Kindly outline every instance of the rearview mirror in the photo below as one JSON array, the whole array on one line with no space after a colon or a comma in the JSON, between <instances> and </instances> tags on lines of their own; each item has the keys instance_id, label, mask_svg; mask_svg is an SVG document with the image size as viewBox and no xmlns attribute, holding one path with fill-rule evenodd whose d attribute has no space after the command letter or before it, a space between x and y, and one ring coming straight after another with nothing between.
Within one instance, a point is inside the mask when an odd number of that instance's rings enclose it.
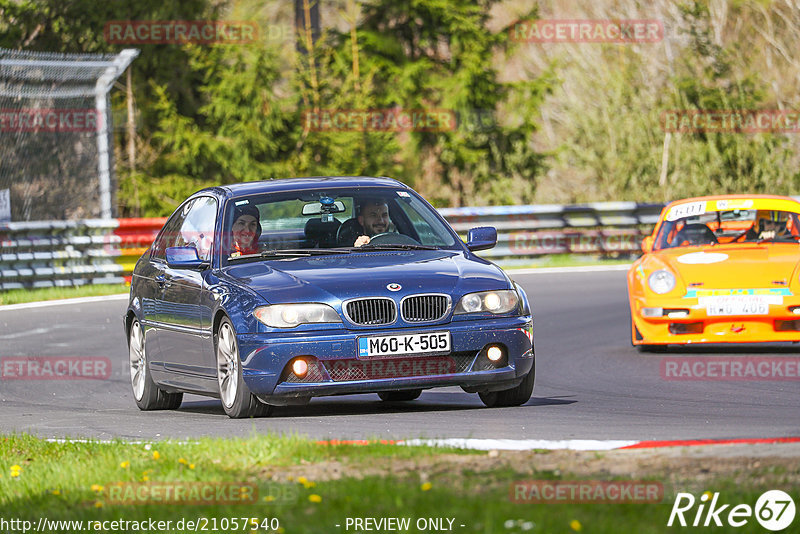
<instances>
[{"instance_id":1,"label":"rearview mirror","mask_svg":"<svg viewBox=\"0 0 800 534\"><path fill-rule=\"evenodd\" d=\"M493 248L497 242L497 230L493 227L477 227L469 230L466 246L469 250L473 251L489 249Z\"/></svg>"},{"instance_id":2,"label":"rearview mirror","mask_svg":"<svg viewBox=\"0 0 800 534\"><path fill-rule=\"evenodd\" d=\"M193 269L197 270L209 264L199 258L197 249L193 246L183 246L181 247L168 247L165 252L166 260L168 267L176 269Z\"/></svg>"},{"instance_id":3,"label":"rearview mirror","mask_svg":"<svg viewBox=\"0 0 800 534\"><path fill-rule=\"evenodd\" d=\"M641 246L642 251L645 253L651 252L653 248L654 239L653 236L648 236L643 239Z\"/></svg>"},{"instance_id":4,"label":"rearview mirror","mask_svg":"<svg viewBox=\"0 0 800 534\"><path fill-rule=\"evenodd\" d=\"M342 213L346 211L346 208L343 202L339 201L335 201L328 204L324 204L321 202L313 202L304 205L302 209L302 215L306 216L311 215L319 215L323 213Z\"/></svg>"}]
</instances>

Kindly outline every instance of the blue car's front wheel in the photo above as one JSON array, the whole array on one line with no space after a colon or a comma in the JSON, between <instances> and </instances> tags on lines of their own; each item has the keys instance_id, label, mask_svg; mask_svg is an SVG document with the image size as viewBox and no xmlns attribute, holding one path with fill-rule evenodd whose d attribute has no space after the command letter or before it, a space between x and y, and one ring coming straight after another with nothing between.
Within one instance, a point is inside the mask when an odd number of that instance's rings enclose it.
<instances>
[{"instance_id":1,"label":"blue car's front wheel","mask_svg":"<svg viewBox=\"0 0 800 534\"><path fill-rule=\"evenodd\" d=\"M138 319L134 319L131 324L128 337L129 347L129 366L133 396L138 407L142 410L175 409L181 405L183 393L170 393L160 389L152 379L149 369L145 346L144 332Z\"/></svg>"},{"instance_id":2,"label":"blue car's front wheel","mask_svg":"<svg viewBox=\"0 0 800 534\"><path fill-rule=\"evenodd\" d=\"M271 411L272 407L261 402L250 392L242 378L242 369L235 332L229 319L225 317L221 321L215 336L215 345L217 357L217 371L220 397L225 413L232 418L238 418L268 416Z\"/></svg>"},{"instance_id":3,"label":"blue car's front wheel","mask_svg":"<svg viewBox=\"0 0 800 534\"><path fill-rule=\"evenodd\" d=\"M532 394L535 378L535 362L531 369L519 385L513 388L501 391L487 392L481 392L479 395L483 403L488 407L503 407L520 406L528 401Z\"/></svg>"}]
</instances>

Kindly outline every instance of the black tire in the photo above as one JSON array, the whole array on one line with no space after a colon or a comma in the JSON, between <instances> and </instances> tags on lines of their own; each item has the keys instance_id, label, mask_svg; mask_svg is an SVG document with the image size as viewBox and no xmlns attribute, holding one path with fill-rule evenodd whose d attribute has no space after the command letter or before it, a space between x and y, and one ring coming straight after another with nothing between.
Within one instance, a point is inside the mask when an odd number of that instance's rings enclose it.
<instances>
[{"instance_id":1,"label":"black tire","mask_svg":"<svg viewBox=\"0 0 800 534\"><path fill-rule=\"evenodd\" d=\"M176 409L182 404L183 393L170 393L158 388L152 379L148 365L144 339L144 332L138 319L133 318L128 337L129 351L129 364L133 397L140 410L147 411L153 410Z\"/></svg>"},{"instance_id":2,"label":"black tire","mask_svg":"<svg viewBox=\"0 0 800 534\"><path fill-rule=\"evenodd\" d=\"M631 344L636 348L638 352L643 353L659 353L667 351L667 345L641 344L638 345L634 344L634 338L638 341L644 339L633 321L631 317Z\"/></svg>"},{"instance_id":3,"label":"black tire","mask_svg":"<svg viewBox=\"0 0 800 534\"><path fill-rule=\"evenodd\" d=\"M242 369L235 332L229 319L225 317L221 321L214 336L214 346L217 359L217 375L223 409L228 416L235 419L241 418L269 416L273 407L263 403L249 391L242 377Z\"/></svg>"},{"instance_id":4,"label":"black tire","mask_svg":"<svg viewBox=\"0 0 800 534\"><path fill-rule=\"evenodd\" d=\"M393 391L378 392L378 395L382 401L389 402L394 402L411 401L417 399L421 395L422 389L413 389L415 390Z\"/></svg>"},{"instance_id":5,"label":"black tire","mask_svg":"<svg viewBox=\"0 0 800 534\"><path fill-rule=\"evenodd\" d=\"M525 404L530 398L533 391L535 379L535 360L531 369L529 372L518 386L505 390L479 393L480 400L488 407L506 407L519 406Z\"/></svg>"}]
</instances>

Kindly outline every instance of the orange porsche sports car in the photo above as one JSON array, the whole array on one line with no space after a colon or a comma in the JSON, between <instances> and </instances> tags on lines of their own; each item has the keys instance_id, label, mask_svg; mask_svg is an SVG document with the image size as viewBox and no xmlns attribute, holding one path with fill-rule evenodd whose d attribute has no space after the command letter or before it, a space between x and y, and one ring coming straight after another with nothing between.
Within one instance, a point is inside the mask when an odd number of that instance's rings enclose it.
<instances>
[{"instance_id":1,"label":"orange porsche sports car","mask_svg":"<svg viewBox=\"0 0 800 534\"><path fill-rule=\"evenodd\" d=\"M668 344L767 342L800 341L800 203L788 197L757 195L727 195L693 198L672 202L663 209L652 235L645 238L642 245L644 255L634 262L627 275L631 320L632 343L641 350L656 350Z\"/></svg>"}]
</instances>

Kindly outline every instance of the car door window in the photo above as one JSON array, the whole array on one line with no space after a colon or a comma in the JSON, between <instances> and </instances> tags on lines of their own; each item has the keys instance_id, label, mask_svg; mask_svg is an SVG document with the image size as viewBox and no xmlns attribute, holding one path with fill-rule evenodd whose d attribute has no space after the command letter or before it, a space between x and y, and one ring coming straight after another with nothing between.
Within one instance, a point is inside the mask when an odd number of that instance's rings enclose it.
<instances>
[{"instance_id":1,"label":"car door window","mask_svg":"<svg viewBox=\"0 0 800 534\"><path fill-rule=\"evenodd\" d=\"M217 201L211 197L198 197L191 207L186 218L180 228L179 235L174 246L193 246L197 249L199 258L204 261L210 261L213 242L213 238L217 212Z\"/></svg>"},{"instance_id":2,"label":"car door window","mask_svg":"<svg viewBox=\"0 0 800 534\"><path fill-rule=\"evenodd\" d=\"M419 200L410 196L403 196L396 202L415 229L421 244L435 246L450 246L454 244L453 238L445 231L440 222L436 220L430 210L425 208Z\"/></svg>"},{"instance_id":3,"label":"car door window","mask_svg":"<svg viewBox=\"0 0 800 534\"><path fill-rule=\"evenodd\" d=\"M180 235L180 230L196 199L192 199L185 203L182 207L177 210L167 222L155 242L152 248L151 257L156 259L165 260L165 252L166 248L174 246L176 241Z\"/></svg>"}]
</instances>

